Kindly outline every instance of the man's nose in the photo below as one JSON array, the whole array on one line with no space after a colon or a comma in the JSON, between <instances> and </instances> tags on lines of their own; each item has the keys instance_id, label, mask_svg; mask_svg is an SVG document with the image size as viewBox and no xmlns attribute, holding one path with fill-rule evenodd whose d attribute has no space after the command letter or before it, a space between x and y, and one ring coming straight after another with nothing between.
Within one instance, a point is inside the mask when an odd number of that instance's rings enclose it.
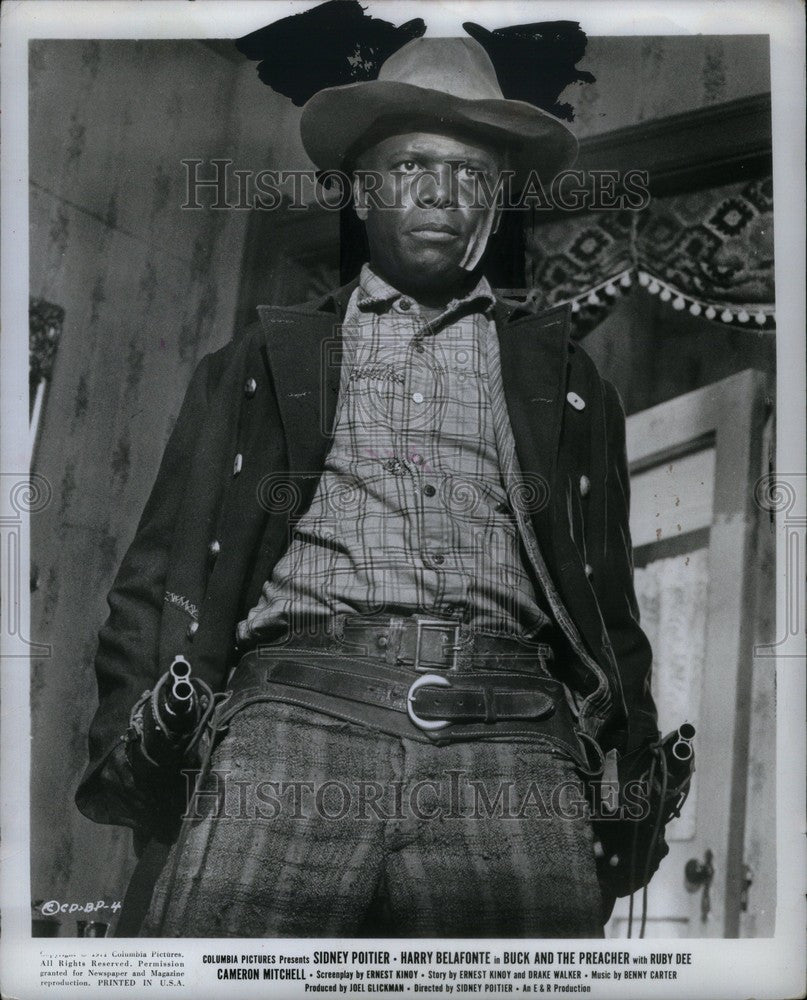
<instances>
[{"instance_id":1,"label":"man's nose","mask_svg":"<svg viewBox=\"0 0 807 1000\"><path fill-rule=\"evenodd\" d=\"M453 174L453 167L449 164L443 164L442 166L431 169L420 176L416 194L420 207L437 208L455 207L456 197L456 179Z\"/></svg>"}]
</instances>

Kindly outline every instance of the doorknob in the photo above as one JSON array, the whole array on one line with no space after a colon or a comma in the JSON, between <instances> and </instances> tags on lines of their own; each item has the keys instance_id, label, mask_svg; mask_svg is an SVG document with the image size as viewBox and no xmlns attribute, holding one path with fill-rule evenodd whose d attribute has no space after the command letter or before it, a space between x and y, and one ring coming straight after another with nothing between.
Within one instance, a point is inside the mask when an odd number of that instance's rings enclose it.
<instances>
[{"instance_id":1,"label":"doorknob","mask_svg":"<svg viewBox=\"0 0 807 1000\"><path fill-rule=\"evenodd\" d=\"M699 862L695 857L688 860L685 866L685 877L687 881L691 886L695 887L699 886L712 879L714 873L713 864L713 856L711 850L707 849L705 853L705 858L703 862Z\"/></svg>"},{"instance_id":2,"label":"doorknob","mask_svg":"<svg viewBox=\"0 0 807 1000\"><path fill-rule=\"evenodd\" d=\"M706 849L702 863L693 857L686 862L684 873L687 883L693 890L702 886L701 907L701 922L706 924L711 907L709 891L714 876L713 855L712 850Z\"/></svg>"}]
</instances>

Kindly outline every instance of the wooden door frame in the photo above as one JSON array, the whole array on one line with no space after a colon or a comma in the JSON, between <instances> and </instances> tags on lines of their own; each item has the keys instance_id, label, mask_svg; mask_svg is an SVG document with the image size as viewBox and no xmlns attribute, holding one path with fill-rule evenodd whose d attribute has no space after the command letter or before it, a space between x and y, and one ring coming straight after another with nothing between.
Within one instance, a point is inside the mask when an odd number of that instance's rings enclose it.
<instances>
[{"instance_id":1,"label":"wooden door frame","mask_svg":"<svg viewBox=\"0 0 807 1000\"><path fill-rule=\"evenodd\" d=\"M764 427L765 375L748 368L738 374L640 412L627 419L627 449L631 475L711 444L715 449L714 501L709 537L709 577L705 665L701 697L706 704L725 703L724 723L718 731L701 728L696 737L696 759L709 760L729 751L732 755L730 786L717 789L699 802L698 837L692 847L702 855L707 848L726 844L725 866L717 865L711 888L711 919L703 930L703 936L739 937L744 845L750 711L756 593L756 524L760 512L754 500L754 485L759 473ZM670 427L675 427L675 442L670 441Z\"/></svg>"}]
</instances>

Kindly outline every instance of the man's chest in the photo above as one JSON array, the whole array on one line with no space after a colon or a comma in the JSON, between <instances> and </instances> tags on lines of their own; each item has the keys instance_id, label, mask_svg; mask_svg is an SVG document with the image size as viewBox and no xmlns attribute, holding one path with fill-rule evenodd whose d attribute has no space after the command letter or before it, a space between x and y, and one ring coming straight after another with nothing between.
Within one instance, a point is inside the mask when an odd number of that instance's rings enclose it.
<instances>
[{"instance_id":1,"label":"man's chest","mask_svg":"<svg viewBox=\"0 0 807 1000\"><path fill-rule=\"evenodd\" d=\"M392 322L386 317L361 317L358 323L343 330L344 350L334 440L336 454L352 453L353 458L394 457L404 461L420 460L459 473L483 472L483 463L493 459L494 443L490 419L490 395L487 349L488 323L483 315L470 315L435 331L416 319Z\"/></svg>"}]
</instances>

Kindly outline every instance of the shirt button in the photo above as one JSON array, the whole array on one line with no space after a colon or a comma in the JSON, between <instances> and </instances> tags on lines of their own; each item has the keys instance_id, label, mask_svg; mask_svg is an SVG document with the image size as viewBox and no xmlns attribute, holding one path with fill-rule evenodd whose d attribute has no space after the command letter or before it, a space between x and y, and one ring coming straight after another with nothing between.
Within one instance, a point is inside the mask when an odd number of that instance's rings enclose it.
<instances>
[{"instance_id":1,"label":"shirt button","mask_svg":"<svg viewBox=\"0 0 807 1000\"><path fill-rule=\"evenodd\" d=\"M442 565L445 561L445 556L442 552L438 552L433 555L432 560L436 565Z\"/></svg>"},{"instance_id":2,"label":"shirt button","mask_svg":"<svg viewBox=\"0 0 807 1000\"><path fill-rule=\"evenodd\" d=\"M405 312L410 310L412 306L411 301L405 298L401 298L398 303L398 306L400 310Z\"/></svg>"},{"instance_id":3,"label":"shirt button","mask_svg":"<svg viewBox=\"0 0 807 1000\"><path fill-rule=\"evenodd\" d=\"M589 494L591 485L590 480L586 475L581 475L579 482L579 491L581 496L585 497Z\"/></svg>"},{"instance_id":4,"label":"shirt button","mask_svg":"<svg viewBox=\"0 0 807 1000\"><path fill-rule=\"evenodd\" d=\"M575 392L569 392L566 398L570 405L575 409L579 411L583 410L586 405L585 401Z\"/></svg>"},{"instance_id":5,"label":"shirt button","mask_svg":"<svg viewBox=\"0 0 807 1000\"><path fill-rule=\"evenodd\" d=\"M256 394L257 388L257 381L251 377L244 382L244 395L248 398L252 398Z\"/></svg>"},{"instance_id":6,"label":"shirt button","mask_svg":"<svg viewBox=\"0 0 807 1000\"><path fill-rule=\"evenodd\" d=\"M199 627L199 623L193 620L188 627L186 633L188 639L192 640L197 632Z\"/></svg>"},{"instance_id":7,"label":"shirt button","mask_svg":"<svg viewBox=\"0 0 807 1000\"><path fill-rule=\"evenodd\" d=\"M218 556L221 550L221 545L219 541L214 539L209 543L208 550L210 556L214 558Z\"/></svg>"},{"instance_id":8,"label":"shirt button","mask_svg":"<svg viewBox=\"0 0 807 1000\"><path fill-rule=\"evenodd\" d=\"M496 504L495 509L496 513L504 514L509 512L509 508L507 504L502 502Z\"/></svg>"},{"instance_id":9,"label":"shirt button","mask_svg":"<svg viewBox=\"0 0 807 1000\"><path fill-rule=\"evenodd\" d=\"M420 404L424 401L424 397L422 393L418 392L412 393L412 399L416 404Z\"/></svg>"},{"instance_id":10,"label":"shirt button","mask_svg":"<svg viewBox=\"0 0 807 1000\"><path fill-rule=\"evenodd\" d=\"M386 648L388 645L388 636L382 635L377 638L377 646L381 648Z\"/></svg>"},{"instance_id":11,"label":"shirt button","mask_svg":"<svg viewBox=\"0 0 807 1000\"><path fill-rule=\"evenodd\" d=\"M242 468L243 462L243 458L241 452L235 456L233 467L233 477L237 476L240 472Z\"/></svg>"},{"instance_id":12,"label":"shirt button","mask_svg":"<svg viewBox=\"0 0 807 1000\"><path fill-rule=\"evenodd\" d=\"M431 497L435 495L436 491L435 487L431 484L427 484L423 489L424 495Z\"/></svg>"}]
</instances>

